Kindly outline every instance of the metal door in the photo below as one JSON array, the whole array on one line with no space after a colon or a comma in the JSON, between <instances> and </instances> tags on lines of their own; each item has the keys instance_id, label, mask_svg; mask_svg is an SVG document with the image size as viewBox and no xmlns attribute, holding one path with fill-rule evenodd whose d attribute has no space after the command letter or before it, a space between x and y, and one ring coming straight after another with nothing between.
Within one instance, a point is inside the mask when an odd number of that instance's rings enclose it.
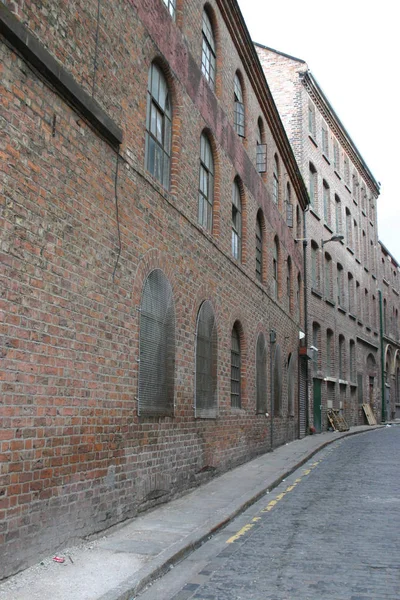
<instances>
[{"instance_id":1,"label":"metal door","mask_svg":"<svg viewBox=\"0 0 400 600\"><path fill-rule=\"evenodd\" d=\"M313 378L313 409L314 423L314 427L317 433L321 433L321 414L322 410L321 389L321 379L317 379Z\"/></svg>"}]
</instances>

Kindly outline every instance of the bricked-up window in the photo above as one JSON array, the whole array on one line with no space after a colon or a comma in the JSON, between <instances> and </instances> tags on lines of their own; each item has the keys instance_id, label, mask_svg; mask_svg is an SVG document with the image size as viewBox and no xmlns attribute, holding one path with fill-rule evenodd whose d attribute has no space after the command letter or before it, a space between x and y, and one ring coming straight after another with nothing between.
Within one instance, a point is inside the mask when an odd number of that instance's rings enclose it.
<instances>
[{"instance_id":1,"label":"bricked-up window","mask_svg":"<svg viewBox=\"0 0 400 600\"><path fill-rule=\"evenodd\" d=\"M240 191L238 183L235 181L233 185L232 202L232 255L236 260L241 261L242 241L242 207Z\"/></svg>"},{"instance_id":2,"label":"bricked-up window","mask_svg":"<svg viewBox=\"0 0 400 600\"><path fill-rule=\"evenodd\" d=\"M202 34L202 71L213 90L215 87L216 54L215 41L213 31L209 17L206 11L203 11Z\"/></svg>"},{"instance_id":3,"label":"bricked-up window","mask_svg":"<svg viewBox=\"0 0 400 600\"><path fill-rule=\"evenodd\" d=\"M288 390L287 388L288 400L288 412L289 416L294 416L295 396L295 370L296 372L295 363L295 358L293 354L289 354L288 360L287 375L287 382Z\"/></svg>"},{"instance_id":4,"label":"bricked-up window","mask_svg":"<svg viewBox=\"0 0 400 600\"><path fill-rule=\"evenodd\" d=\"M355 344L354 340L350 340L349 362L349 377L351 382L353 382L356 380L355 361Z\"/></svg>"},{"instance_id":5,"label":"bricked-up window","mask_svg":"<svg viewBox=\"0 0 400 600\"><path fill-rule=\"evenodd\" d=\"M245 114L243 97L243 93L242 86L238 74L235 74L234 85L234 125L235 129L239 136L244 137L245 135Z\"/></svg>"},{"instance_id":6,"label":"bricked-up window","mask_svg":"<svg viewBox=\"0 0 400 600\"><path fill-rule=\"evenodd\" d=\"M344 178L346 185L349 185L350 183L350 168L348 156L344 155Z\"/></svg>"},{"instance_id":7,"label":"bricked-up window","mask_svg":"<svg viewBox=\"0 0 400 600\"><path fill-rule=\"evenodd\" d=\"M340 174L340 156L339 145L336 139L335 138L333 142L334 162L334 168L336 172Z\"/></svg>"},{"instance_id":8,"label":"bricked-up window","mask_svg":"<svg viewBox=\"0 0 400 600\"><path fill-rule=\"evenodd\" d=\"M354 314L355 306L355 300L354 296L355 292L354 287L354 279L352 274L348 272L348 306L349 312L350 314Z\"/></svg>"},{"instance_id":9,"label":"bricked-up window","mask_svg":"<svg viewBox=\"0 0 400 600\"><path fill-rule=\"evenodd\" d=\"M175 20L176 8L176 0L163 0L164 3L168 10L168 11L173 19Z\"/></svg>"},{"instance_id":10,"label":"bricked-up window","mask_svg":"<svg viewBox=\"0 0 400 600\"><path fill-rule=\"evenodd\" d=\"M261 217L260 212L257 216L256 225L256 234L255 238L256 250L256 278L260 281L262 281L263 256L263 241L262 234Z\"/></svg>"},{"instance_id":11,"label":"bricked-up window","mask_svg":"<svg viewBox=\"0 0 400 600\"><path fill-rule=\"evenodd\" d=\"M147 100L146 143L146 169L167 189L169 189L170 181L171 132L171 108L168 87L165 79L159 67L153 63L149 71Z\"/></svg>"},{"instance_id":12,"label":"bricked-up window","mask_svg":"<svg viewBox=\"0 0 400 600\"><path fill-rule=\"evenodd\" d=\"M241 408L241 358L240 337L237 324L236 323L232 330L231 339L231 406L234 408Z\"/></svg>"},{"instance_id":13,"label":"bricked-up window","mask_svg":"<svg viewBox=\"0 0 400 600\"><path fill-rule=\"evenodd\" d=\"M265 173L267 169L267 146L264 142L264 137L263 133L264 129L263 127L261 118L259 118L257 126L256 135L256 165L258 173Z\"/></svg>"},{"instance_id":14,"label":"bricked-up window","mask_svg":"<svg viewBox=\"0 0 400 600\"><path fill-rule=\"evenodd\" d=\"M326 299L332 299L332 260L330 255L326 253L325 256L325 260L324 267L325 271L324 276L324 290Z\"/></svg>"},{"instance_id":15,"label":"bricked-up window","mask_svg":"<svg viewBox=\"0 0 400 600\"><path fill-rule=\"evenodd\" d=\"M198 221L200 225L209 231L212 231L212 216L213 208L214 186L214 164L211 146L209 141L203 133L200 142L200 169L199 192L198 215Z\"/></svg>"},{"instance_id":16,"label":"bricked-up window","mask_svg":"<svg viewBox=\"0 0 400 600\"><path fill-rule=\"evenodd\" d=\"M273 248L273 266L272 273L273 279L272 284L273 288L272 291L274 299L278 299L279 285L279 242L277 238L275 238Z\"/></svg>"},{"instance_id":17,"label":"bricked-up window","mask_svg":"<svg viewBox=\"0 0 400 600\"><path fill-rule=\"evenodd\" d=\"M324 155L328 158L329 156L329 140L327 124L324 121L322 124L322 151Z\"/></svg>"},{"instance_id":18,"label":"bricked-up window","mask_svg":"<svg viewBox=\"0 0 400 600\"><path fill-rule=\"evenodd\" d=\"M276 344L274 360L274 367L273 371L274 375L273 387L274 393L274 415L277 416L281 415L282 411L282 354L281 349L279 344Z\"/></svg>"},{"instance_id":19,"label":"bricked-up window","mask_svg":"<svg viewBox=\"0 0 400 600\"><path fill-rule=\"evenodd\" d=\"M343 335L339 335L338 353L339 367L339 378L343 380L346 378L345 367L345 339Z\"/></svg>"},{"instance_id":20,"label":"bricked-up window","mask_svg":"<svg viewBox=\"0 0 400 600\"><path fill-rule=\"evenodd\" d=\"M174 382L175 360L175 312L171 285L160 269L154 269L147 278L143 290L140 309L140 336L139 343L140 351L138 397L138 414L152 416L172 416L174 411Z\"/></svg>"},{"instance_id":21,"label":"bricked-up window","mask_svg":"<svg viewBox=\"0 0 400 600\"><path fill-rule=\"evenodd\" d=\"M261 332L258 336L256 348L256 410L257 414L263 413L267 413L267 347L264 334Z\"/></svg>"},{"instance_id":22,"label":"bricked-up window","mask_svg":"<svg viewBox=\"0 0 400 600\"><path fill-rule=\"evenodd\" d=\"M314 104L310 101L309 100L308 109L308 126L309 134L313 137L315 138L316 129L315 108Z\"/></svg>"},{"instance_id":23,"label":"bricked-up window","mask_svg":"<svg viewBox=\"0 0 400 600\"><path fill-rule=\"evenodd\" d=\"M340 234L341 234L342 230L342 214L341 201L338 195L335 194L335 229L336 229L335 233Z\"/></svg>"},{"instance_id":24,"label":"bricked-up window","mask_svg":"<svg viewBox=\"0 0 400 600\"><path fill-rule=\"evenodd\" d=\"M318 183L317 172L313 164L311 162L309 165L309 190L310 204L313 209L317 210L317 195Z\"/></svg>"},{"instance_id":25,"label":"bricked-up window","mask_svg":"<svg viewBox=\"0 0 400 600\"><path fill-rule=\"evenodd\" d=\"M328 329L327 331L326 348L326 372L327 376L332 376L333 370L334 355L333 342L333 337L334 335L332 330Z\"/></svg>"},{"instance_id":26,"label":"bricked-up window","mask_svg":"<svg viewBox=\"0 0 400 600\"><path fill-rule=\"evenodd\" d=\"M211 302L205 301L201 306L198 316L196 334L196 361L195 416L199 418L215 418L217 415L217 332L215 318L213 308Z\"/></svg>"},{"instance_id":27,"label":"bricked-up window","mask_svg":"<svg viewBox=\"0 0 400 600\"><path fill-rule=\"evenodd\" d=\"M278 204L279 198L279 161L277 156L276 153L274 157L273 170L273 200L275 204Z\"/></svg>"},{"instance_id":28,"label":"bricked-up window","mask_svg":"<svg viewBox=\"0 0 400 600\"><path fill-rule=\"evenodd\" d=\"M326 224L330 225L330 189L328 184L324 179L323 181L323 204L324 220Z\"/></svg>"},{"instance_id":29,"label":"bricked-up window","mask_svg":"<svg viewBox=\"0 0 400 600\"><path fill-rule=\"evenodd\" d=\"M344 307L344 274L342 265L338 263L337 266L337 298L338 306L343 307Z\"/></svg>"}]
</instances>

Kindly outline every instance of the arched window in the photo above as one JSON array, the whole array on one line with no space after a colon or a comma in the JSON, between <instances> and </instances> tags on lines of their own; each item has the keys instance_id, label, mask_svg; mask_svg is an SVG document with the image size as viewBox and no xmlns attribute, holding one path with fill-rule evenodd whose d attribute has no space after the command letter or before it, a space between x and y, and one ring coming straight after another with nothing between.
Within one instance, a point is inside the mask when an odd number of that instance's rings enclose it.
<instances>
[{"instance_id":1,"label":"arched window","mask_svg":"<svg viewBox=\"0 0 400 600\"><path fill-rule=\"evenodd\" d=\"M233 182L232 205L232 254L235 259L241 262L242 247L242 207L240 191L237 181Z\"/></svg>"},{"instance_id":2,"label":"arched window","mask_svg":"<svg viewBox=\"0 0 400 600\"><path fill-rule=\"evenodd\" d=\"M265 173L267 169L267 147L264 141L264 130L261 118L259 118L258 121L256 133L256 165L258 173Z\"/></svg>"},{"instance_id":3,"label":"arched window","mask_svg":"<svg viewBox=\"0 0 400 600\"><path fill-rule=\"evenodd\" d=\"M313 360L313 364L314 372L317 371L321 363L321 327L317 322L313 322L312 329Z\"/></svg>"},{"instance_id":4,"label":"arched window","mask_svg":"<svg viewBox=\"0 0 400 600\"><path fill-rule=\"evenodd\" d=\"M273 297L278 300L279 288L279 242L277 238L275 238L273 248L273 268L272 272L273 280L272 282L273 286Z\"/></svg>"},{"instance_id":5,"label":"arched window","mask_svg":"<svg viewBox=\"0 0 400 600\"><path fill-rule=\"evenodd\" d=\"M355 382L356 378L356 371L355 367L356 363L355 356L355 349L356 349L354 340L350 340L350 344L349 349L350 347L349 358L349 377L351 382Z\"/></svg>"},{"instance_id":6,"label":"arched window","mask_svg":"<svg viewBox=\"0 0 400 600\"><path fill-rule=\"evenodd\" d=\"M232 330L231 339L231 406L235 408L241 408L241 357L240 338L237 324L236 323Z\"/></svg>"},{"instance_id":7,"label":"arched window","mask_svg":"<svg viewBox=\"0 0 400 600\"><path fill-rule=\"evenodd\" d=\"M202 71L213 90L215 87L216 56L215 41L213 31L209 17L206 11L203 11L202 34Z\"/></svg>"},{"instance_id":8,"label":"arched window","mask_svg":"<svg viewBox=\"0 0 400 600\"><path fill-rule=\"evenodd\" d=\"M348 272L348 309L350 314L354 314L356 308L355 299L354 294L355 296L354 283L354 279L352 274Z\"/></svg>"},{"instance_id":9,"label":"arched window","mask_svg":"<svg viewBox=\"0 0 400 600\"><path fill-rule=\"evenodd\" d=\"M319 256L319 249L317 244L313 239L311 242L311 285L312 289L317 291L320 290L320 279Z\"/></svg>"},{"instance_id":10,"label":"arched window","mask_svg":"<svg viewBox=\"0 0 400 600\"><path fill-rule=\"evenodd\" d=\"M325 298L331 300L333 299L332 288L332 261L331 256L327 253L325 253L325 260L324 265L325 269L324 278L324 284Z\"/></svg>"},{"instance_id":11,"label":"arched window","mask_svg":"<svg viewBox=\"0 0 400 600\"><path fill-rule=\"evenodd\" d=\"M289 183L287 183L285 193L285 200L286 216L286 220L288 227L293 228L293 207L291 199L291 188Z\"/></svg>"},{"instance_id":12,"label":"arched window","mask_svg":"<svg viewBox=\"0 0 400 600\"><path fill-rule=\"evenodd\" d=\"M209 231L212 231L212 220L214 189L214 162L210 143L206 136L202 134L200 142L200 169L199 192L198 215L198 221L200 225Z\"/></svg>"},{"instance_id":13,"label":"arched window","mask_svg":"<svg viewBox=\"0 0 400 600\"><path fill-rule=\"evenodd\" d=\"M342 265L338 263L337 266L337 298L338 306L343 307L344 307L344 288L343 273L343 269Z\"/></svg>"},{"instance_id":14,"label":"arched window","mask_svg":"<svg viewBox=\"0 0 400 600\"><path fill-rule=\"evenodd\" d=\"M323 204L324 220L326 224L330 225L330 189L328 184L324 179L323 181Z\"/></svg>"},{"instance_id":15,"label":"arched window","mask_svg":"<svg viewBox=\"0 0 400 600\"><path fill-rule=\"evenodd\" d=\"M336 232L337 234L341 234L342 230L342 220L341 205L341 201L338 195L335 194L335 224Z\"/></svg>"},{"instance_id":16,"label":"arched window","mask_svg":"<svg viewBox=\"0 0 400 600\"><path fill-rule=\"evenodd\" d=\"M260 281L262 281L263 259L263 241L261 221L261 216L260 211L257 216L256 225L256 234L255 238L256 250L256 278Z\"/></svg>"},{"instance_id":17,"label":"arched window","mask_svg":"<svg viewBox=\"0 0 400 600\"><path fill-rule=\"evenodd\" d=\"M290 255L287 259L286 285L286 292L287 296L288 308L291 313L292 309L292 266L291 259Z\"/></svg>"},{"instance_id":18,"label":"arched window","mask_svg":"<svg viewBox=\"0 0 400 600\"><path fill-rule=\"evenodd\" d=\"M296 301L296 317L298 322L300 323L302 311L302 283L301 285L302 280L300 272L299 272L297 276L297 280Z\"/></svg>"},{"instance_id":19,"label":"arched window","mask_svg":"<svg viewBox=\"0 0 400 600\"><path fill-rule=\"evenodd\" d=\"M327 332L326 345L326 376L332 376L333 374L334 359L333 336L334 335L332 330L328 328Z\"/></svg>"},{"instance_id":20,"label":"arched window","mask_svg":"<svg viewBox=\"0 0 400 600\"><path fill-rule=\"evenodd\" d=\"M267 348L265 337L263 333L259 333L257 341L256 352L256 413L267 413Z\"/></svg>"},{"instance_id":21,"label":"arched window","mask_svg":"<svg viewBox=\"0 0 400 600\"><path fill-rule=\"evenodd\" d=\"M147 278L143 290L140 309L140 336L139 341L140 351L138 397L138 414L157 416L173 415L174 409L175 333L175 312L171 285L160 269L154 269Z\"/></svg>"},{"instance_id":22,"label":"arched window","mask_svg":"<svg viewBox=\"0 0 400 600\"><path fill-rule=\"evenodd\" d=\"M343 380L346 378L345 367L345 339L343 335L339 335L339 343L338 350L339 354L338 358L339 360L339 378Z\"/></svg>"},{"instance_id":23,"label":"arched window","mask_svg":"<svg viewBox=\"0 0 400 600\"><path fill-rule=\"evenodd\" d=\"M168 87L165 79L159 67L154 63L150 66L148 81L146 133L146 169L167 189L169 189L170 181L171 132L171 108Z\"/></svg>"},{"instance_id":24,"label":"arched window","mask_svg":"<svg viewBox=\"0 0 400 600\"><path fill-rule=\"evenodd\" d=\"M195 416L201 418L215 418L217 415L217 332L213 308L209 301L205 301L201 306L198 314L196 334L196 361Z\"/></svg>"},{"instance_id":25,"label":"arched window","mask_svg":"<svg viewBox=\"0 0 400 600\"><path fill-rule=\"evenodd\" d=\"M279 163L277 155L275 154L274 158L273 169L273 200L275 204L278 204L279 200Z\"/></svg>"},{"instance_id":26,"label":"arched window","mask_svg":"<svg viewBox=\"0 0 400 600\"><path fill-rule=\"evenodd\" d=\"M296 209L296 238L301 238L303 237L302 226L302 215L299 207L297 204Z\"/></svg>"},{"instance_id":27,"label":"arched window","mask_svg":"<svg viewBox=\"0 0 400 600\"><path fill-rule=\"evenodd\" d=\"M245 116L243 94L242 86L239 78L238 74L235 74L234 83L234 125L235 129L239 136L244 137L245 135Z\"/></svg>"},{"instance_id":28,"label":"arched window","mask_svg":"<svg viewBox=\"0 0 400 600\"><path fill-rule=\"evenodd\" d=\"M310 206L315 210L317 209L318 199L318 179L317 172L313 164L309 162L309 188Z\"/></svg>"}]
</instances>

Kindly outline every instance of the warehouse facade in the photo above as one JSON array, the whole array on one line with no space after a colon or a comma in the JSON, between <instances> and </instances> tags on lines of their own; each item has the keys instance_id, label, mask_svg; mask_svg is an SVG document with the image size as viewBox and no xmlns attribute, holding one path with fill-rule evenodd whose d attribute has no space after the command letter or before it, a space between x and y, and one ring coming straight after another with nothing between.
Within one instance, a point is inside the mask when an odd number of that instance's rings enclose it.
<instances>
[{"instance_id":1,"label":"warehouse facade","mask_svg":"<svg viewBox=\"0 0 400 600\"><path fill-rule=\"evenodd\" d=\"M172 0L97 2L5 1L0 8L3 97L2 182L5 200L2 209L2 355L0 455L1 578L19 570L59 546L110 527L235 465L305 433L306 406L298 400L305 381L300 379L299 334L304 329L303 256L295 238L301 237L308 194L237 4L227 0L207 2Z\"/></svg>"}]
</instances>

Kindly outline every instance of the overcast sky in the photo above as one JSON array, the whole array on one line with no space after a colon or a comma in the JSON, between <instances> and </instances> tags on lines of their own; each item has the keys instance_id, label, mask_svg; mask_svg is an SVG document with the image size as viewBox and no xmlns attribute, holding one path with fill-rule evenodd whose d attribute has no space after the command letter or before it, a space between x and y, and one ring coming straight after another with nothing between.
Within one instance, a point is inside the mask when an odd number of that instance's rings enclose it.
<instances>
[{"instance_id":1,"label":"overcast sky","mask_svg":"<svg viewBox=\"0 0 400 600\"><path fill-rule=\"evenodd\" d=\"M400 78L399 73L400 46L398 6L396 0L382 0L378 3L365 0L338 0L328 3L317 0L282 0L275 2L264 0L238 0L243 15L253 41L268 46L306 61L308 66L335 110L376 180L381 183L381 194L378 200L378 225L379 239L400 263L400 195L399 190L400 168Z\"/></svg>"}]
</instances>

